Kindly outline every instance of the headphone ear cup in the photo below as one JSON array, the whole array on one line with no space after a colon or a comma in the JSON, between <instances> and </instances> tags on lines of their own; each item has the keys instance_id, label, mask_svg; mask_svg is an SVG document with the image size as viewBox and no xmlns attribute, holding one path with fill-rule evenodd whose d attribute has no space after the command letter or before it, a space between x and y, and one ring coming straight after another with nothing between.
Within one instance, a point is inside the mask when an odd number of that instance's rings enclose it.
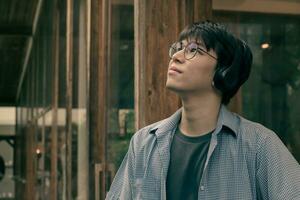
<instances>
[{"instance_id":1,"label":"headphone ear cup","mask_svg":"<svg viewBox=\"0 0 300 200\"><path fill-rule=\"evenodd\" d=\"M216 67L216 69L213 81L216 88L220 90L223 93L235 93L239 86L241 79L240 81L240 76L241 68L243 68L244 67L242 63L242 57L244 53L244 48L243 43L237 45L235 51L233 60L230 66L222 66L218 63Z\"/></svg>"},{"instance_id":2,"label":"headphone ear cup","mask_svg":"<svg viewBox=\"0 0 300 200\"><path fill-rule=\"evenodd\" d=\"M216 67L216 69L213 79L214 84L215 88L219 90L223 93L227 91L228 91L229 87L228 89L228 83L226 81L227 77L226 79L226 75L228 71L228 69L231 67L223 67L219 66L219 63Z\"/></svg>"},{"instance_id":3,"label":"headphone ear cup","mask_svg":"<svg viewBox=\"0 0 300 200\"><path fill-rule=\"evenodd\" d=\"M237 89L236 88L239 82L239 80L234 71L233 71L235 66L230 66L226 67L222 66L222 67L217 66L213 80L214 82L214 86L223 93L230 93Z\"/></svg>"}]
</instances>

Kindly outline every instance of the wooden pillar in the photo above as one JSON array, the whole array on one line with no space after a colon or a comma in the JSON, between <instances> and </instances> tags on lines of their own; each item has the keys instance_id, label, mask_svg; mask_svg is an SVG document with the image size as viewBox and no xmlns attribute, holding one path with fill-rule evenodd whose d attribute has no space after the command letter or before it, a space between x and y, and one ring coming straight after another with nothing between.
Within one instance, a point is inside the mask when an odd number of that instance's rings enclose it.
<instances>
[{"instance_id":1,"label":"wooden pillar","mask_svg":"<svg viewBox=\"0 0 300 200\"><path fill-rule=\"evenodd\" d=\"M98 136L99 152L99 156L100 165L96 166L96 171L98 168L99 176L99 185L98 189L100 189L99 193L95 199L104 200L106 193L106 168L107 156L106 152L108 147L107 146L107 135L108 107L107 99L108 93L108 82L109 76L108 72L109 58L109 48L110 44L109 37L110 32L109 31L109 19L110 21L109 12L109 0L99 0L99 13L100 11L99 20L99 37L100 39L98 44L99 46L98 57L99 61L98 70L98 83L99 89L97 93L98 95L98 99L97 103L98 103L99 112L97 113L99 126L98 132Z\"/></svg>"},{"instance_id":2,"label":"wooden pillar","mask_svg":"<svg viewBox=\"0 0 300 200\"><path fill-rule=\"evenodd\" d=\"M135 0L134 14L135 37L135 100L136 122L136 127L138 129L166 117L176 110L179 106L179 100L176 95L167 91L165 87L168 64L169 60L168 53L168 49L172 42L176 40L179 32L183 27L182 21L184 21L183 13L180 6L183 2L180 0L153 1L141 0Z\"/></svg>"},{"instance_id":3,"label":"wooden pillar","mask_svg":"<svg viewBox=\"0 0 300 200\"><path fill-rule=\"evenodd\" d=\"M27 200L34 199L35 192L36 186L35 188L36 173L35 162L36 164L35 157L35 136L34 138L35 131L35 127L33 122L31 121L29 121L26 128L26 174L25 191L26 189L25 198L23 198Z\"/></svg>"},{"instance_id":4,"label":"wooden pillar","mask_svg":"<svg viewBox=\"0 0 300 200\"><path fill-rule=\"evenodd\" d=\"M72 198L72 98L73 76L73 22L73 0L66 0L66 198L67 200L71 200Z\"/></svg>"},{"instance_id":5,"label":"wooden pillar","mask_svg":"<svg viewBox=\"0 0 300 200\"><path fill-rule=\"evenodd\" d=\"M180 107L180 100L175 94L166 90L165 86L167 75L167 70L169 61L168 50L170 46L177 38L179 33L184 27L192 22L211 18L212 8L212 4L211 0L206 1L204 0L167 0L163 1L155 0L151 1L143 0L135 0L134 8L135 20L134 24L135 28L135 98L136 128L138 129L146 125L167 117Z\"/></svg>"},{"instance_id":6,"label":"wooden pillar","mask_svg":"<svg viewBox=\"0 0 300 200\"><path fill-rule=\"evenodd\" d=\"M194 13L193 20L195 21L199 21L208 20L212 19L212 0L194 0L194 7L193 11Z\"/></svg>"},{"instance_id":7,"label":"wooden pillar","mask_svg":"<svg viewBox=\"0 0 300 200\"><path fill-rule=\"evenodd\" d=\"M89 153L90 160L94 163L100 162L99 155L100 155L98 145L99 137L100 133L99 126L100 122L98 116L100 108L97 108L98 104L98 100L99 96L97 92L99 91L98 79L99 47L99 35L98 37L99 31L99 0L91 0L91 24L90 53L89 85L90 86L89 95L89 127L90 137L89 142L91 147L91 151ZM95 164L90 164L89 169L90 175L89 173L90 180L89 184L93 186L96 180L95 173ZM96 186L90 188L90 199L95 199ZM98 109L92 109L96 108Z\"/></svg>"},{"instance_id":8,"label":"wooden pillar","mask_svg":"<svg viewBox=\"0 0 300 200\"><path fill-rule=\"evenodd\" d=\"M106 184L106 149L107 117L107 89L108 75L107 71L109 54L108 56L109 35L108 30L109 32L108 24L109 26L108 0L91 0L91 33L90 44L91 42L90 51L90 100L89 98L90 106L89 115L90 123L89 121L90 129L90 146L93 147L90 153L90 158L93 162L93 164L90 168L90 184L95 186L94 188L90 188L90 199L105 199Z\"/></svg>"}]
</instances>

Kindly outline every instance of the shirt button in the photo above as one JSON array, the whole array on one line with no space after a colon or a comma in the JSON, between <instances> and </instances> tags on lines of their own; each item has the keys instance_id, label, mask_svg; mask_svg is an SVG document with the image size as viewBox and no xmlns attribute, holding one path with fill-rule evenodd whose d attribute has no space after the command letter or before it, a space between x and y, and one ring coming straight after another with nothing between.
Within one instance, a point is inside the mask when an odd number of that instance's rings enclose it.
<instances>
[{"instance_id":1,"label":"shirt button","mask_svg":"<svg viewBox=\"0 0 300 200\"><path fill-rule=\"evenodd\" d=\"M203 192L204 189L204 186L200 186L200 188Z\"/></svg>"}]
</instances>

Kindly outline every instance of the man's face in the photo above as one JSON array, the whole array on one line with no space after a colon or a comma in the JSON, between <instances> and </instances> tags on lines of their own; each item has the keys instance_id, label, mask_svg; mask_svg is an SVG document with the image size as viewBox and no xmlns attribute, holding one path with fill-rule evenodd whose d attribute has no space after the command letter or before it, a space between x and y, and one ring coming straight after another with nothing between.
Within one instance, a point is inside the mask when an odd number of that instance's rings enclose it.
<instances>
[{"instance_id":1,"label":"man's face","mask_svg":"<svg viewBox=\"0 0 300 200\"><path fill-rule=\"evenodd\" d=\"M216 54L213 50L207 51L204 45L201 45L201 43L191 40L191 41L184 40L182 43L182 48L178 48L179 52L175 50L175 53L170 60L168 70L166 86L169 89L179 94L184 94L193 92L200 93L213 92L214 90L212 84L215 69L217 62L216 58ZM194 57L190 58L187 54L192 50L193 53L195 47L199 48L196 53ZM192 46L189 45L193 42ZM185 50L185 47L189 49Z\"/></svg>"}]
</instances>

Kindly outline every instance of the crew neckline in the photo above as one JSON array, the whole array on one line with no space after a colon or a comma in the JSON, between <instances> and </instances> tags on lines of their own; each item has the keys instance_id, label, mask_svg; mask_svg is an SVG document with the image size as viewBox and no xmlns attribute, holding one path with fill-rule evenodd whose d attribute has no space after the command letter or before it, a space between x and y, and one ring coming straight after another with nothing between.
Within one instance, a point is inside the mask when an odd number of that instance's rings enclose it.
<instances>
[{"instance_id":1,"label":"crew neckline","mask_svg":"<svg viewBox=\"0 0 300 200\"><path fill-rule=\"evenodd\" d=\"M205 134L198 136L188 136L183 134L178 125L176 132L175 131L175 135L178 137L182 140L186 142L192 143L196 143L203 142L210 140L212 134L214 130L211 131Z\"/></svg>"}]
</instances>

